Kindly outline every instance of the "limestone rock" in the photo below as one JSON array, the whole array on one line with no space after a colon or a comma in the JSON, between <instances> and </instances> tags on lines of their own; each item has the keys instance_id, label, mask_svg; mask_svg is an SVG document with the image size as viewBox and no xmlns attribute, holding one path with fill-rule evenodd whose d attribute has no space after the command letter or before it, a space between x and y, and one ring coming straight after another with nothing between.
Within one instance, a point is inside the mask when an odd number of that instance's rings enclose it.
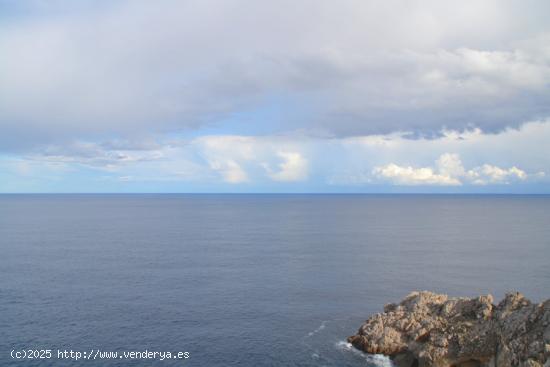
<instances>
[{"instance_id":1,"label":"limestone rock","mask_svg":"<svg viewBox=\"0 0 550 367\"><path fill-rule=\"evenodd\" d=\"M384 312L371 316L348 341L357 348L367 353L382 354L392 357L395 364L401 367L476 367L550 367L550 300L535 305L519 293L510 293L497 305L493 305L493 299L491 295L472 298L450 298L444 295L424 291L411 293L398 304L389 304L384 306Z\"/></svg>"}]
</instances>

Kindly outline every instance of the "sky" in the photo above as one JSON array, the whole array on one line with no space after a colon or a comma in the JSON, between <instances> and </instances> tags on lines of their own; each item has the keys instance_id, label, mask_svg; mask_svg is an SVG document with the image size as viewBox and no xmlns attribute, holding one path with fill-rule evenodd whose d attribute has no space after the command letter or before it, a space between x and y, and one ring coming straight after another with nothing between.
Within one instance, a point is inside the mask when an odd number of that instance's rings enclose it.
<instances>
[{"instance_id":1,"label":"sky","mask_svg":"<svg viewBox=\"0 0 550 367\"><path fill-rule=\"evenodd\" d=\"M550 2L543 0L456 1L286 0L263 2L251 0L93 0L0 0L0 192L174 192L487 193L550 193Z\"/></svg>"}]
</instances>

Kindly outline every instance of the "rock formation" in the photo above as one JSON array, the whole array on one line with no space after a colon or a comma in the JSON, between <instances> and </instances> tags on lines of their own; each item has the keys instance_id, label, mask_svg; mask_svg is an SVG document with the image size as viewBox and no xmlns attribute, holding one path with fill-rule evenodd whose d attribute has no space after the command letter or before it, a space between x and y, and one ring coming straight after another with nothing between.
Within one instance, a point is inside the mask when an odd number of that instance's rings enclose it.
<instances>
[{"instance_id":1,"label":"rock formation","mask_svg":"<svg viewBox=\"0 0 550 367\"><path fill-rule=\"evenodd\" d=\"M361 326L356 335L349 337L348 341L357 348L368 353L389 355L396 366L403 367L513 367L550 367L550 300L535 305L519 293L508 294L498 305L494 306L492 296L482 296L475 298L449 298L448 296L424 291L411 293L398 304L389 304L384 307L384 312L372 316Z\"/></svg>"}]
</instances>

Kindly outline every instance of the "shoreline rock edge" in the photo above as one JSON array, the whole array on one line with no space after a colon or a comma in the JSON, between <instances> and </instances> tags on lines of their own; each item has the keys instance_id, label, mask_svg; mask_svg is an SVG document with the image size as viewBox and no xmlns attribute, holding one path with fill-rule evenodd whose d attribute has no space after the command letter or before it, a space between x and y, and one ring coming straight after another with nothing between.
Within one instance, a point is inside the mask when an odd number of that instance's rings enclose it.
<instances>
[{"instance_id":1,"label":"shoreline rock edge","mask_svg":"<svg viewBox=\"0 0 550 367\"><path fill-rule=\"evenodd\" d=\"M389 355L397 367L550 367L550 299L540 303L533 303L518 292L508 293L500 303L495 306L491 295L468 298L452 298L443 294L422 291L411 293L398 304L388 304L384 306L384 312L373 315L361 326L356 334L348 338L348 342L358 349L367 353Z\"/></svg>"}]
</instances>

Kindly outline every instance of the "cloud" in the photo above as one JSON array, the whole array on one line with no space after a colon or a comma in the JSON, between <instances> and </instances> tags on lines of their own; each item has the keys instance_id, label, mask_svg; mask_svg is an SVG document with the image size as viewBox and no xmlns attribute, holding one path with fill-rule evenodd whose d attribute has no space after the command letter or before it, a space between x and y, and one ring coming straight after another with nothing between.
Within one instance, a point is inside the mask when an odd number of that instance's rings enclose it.
<instances>
[{"instance_id":1,"label":"cloud","mask_svg":"<svg viewBox=\"0 0 550 367\"><path fill-rule=\"evenodd\" d=\"M514 180L518 180L525 181L528 177L526 172L514 166L508 169L504 169L494 166L488 164L484 164L483 166L475 168L471 171L468 172L469 177L473 179L474 184L484 185L493 183L502 184L508 184Z\"/></svg>"},{"instance_id":2,"label":"cloud","mask_svg":"<svg viewBox=\"0 0 550 367\"><path fill-rule=\"evenodd\" d=\"M447 153L440 156L436 162L436 166L441 174L448 177L460 177L465 175L465 170L458 154L453 154Z\"/></svg>"},{"instance_id":3,"label":"cloud","mask_svg":"<svg viewBox=\"0 0 550 367\"><path fill-rule=\"evenodd\" d=\"M466 171L459 156L460 155L447 153L440 156L436 163L436 168L428 167L416 168L409 166L402 166L392 163L379 167L373 168L373 175L380 179L388 180L395 184L402 185L432 185L455 186L467 183L476 185L499 184L509 184L515 181L524 181L530 177L540 177L540 174L529 175L524 171L514 166L507 169L487 164Z\"/></svg>"},{"instance_id":4,"label":"cloud","mask_svg":"<svg viewBox=\"0 0 550 367\"><path fill-rule=\"evenodd\" d=\"M235 184L242 183L248 181L248 176L247 174L238 163L230 159L222 161L214 160L209 161L209 164L212 169L220 173L224 181L231 184Z\"/></svg>"},{"instance_id":5,"label":"cloud","mask_svg":"<svg viewBox=\"0 0 550 367\"><path fill-rule=\"evenodd\" d=\"M273 171L268 164L263 164L270 178L276 181L282 181L286 182L301 181L307 179L308 169L308 162L299 152L277 152L277 156L281 158L284 162L278 163L278 171Z\"/></svg>"},{"instance_id":6,"label":"cloud","mask_svg":"<svg viewBox=\"0 0 550 367\"><path fill-rule=\"evenodd\" d=\"M108 141L101 143L76 141L69 144L63 145L49 145L39 152L28 155L27 158L34 161L49 162L68 164L72 163L99 169L114 170L120 166L132 164L139 162L158 161L163 159L167 147L140 145L144 143L134 142Z\"/></svg>"},{"instance_id":7,"label":"cloud","mask_svg":"<svg viewBox=\"0 0 550 367\"><path fill-rule=\"evenodd\" d=\"M239 184L249 181L248 174L243 166L253 159L254 153L254 139L249 137L233 136L208 136L199 138L192 142L193 148L197 150L202 158L207 162L209 167L220 175L225 182L232 184Z\"/></svg>"},{"instance_id":8,"label":"cloud","mask_svg":"<svg viewBox=\"0 0 550 367\"><path fill-rule=\"evenodd\" d=\"M445 175L434 173L433 168L414 168L409 166L403 167L392 163L382 167L376 167L372 170L374 175L380 178L388 179L397 184L402 185L444 185L448 186L461 185L461 182L455 178Z\"/></svg>"},{"instance_id":9,"label":"cloud","mask_svg":"<svg viewBox=\"0 0 550 367\"><path fill-rule=\"evenodd\" d=\"M210 136L206 136L197 139L191 144L200 151L200 155L208 162L211 168L221 172L225 181L232 183L244 182L248 180L248 172L253 172L257 178L261 174L274 181L291 182L306 180L308 175L308 162L300 150L295 147L301 143L292 139L280 137Z\"/></svg>"},{"instance_id":10,"label":"cloud","mask_svg":"<svg viewBox=\"0 0 550 367\"><path fill-rule=\"evenodd\" d=\"M341 137L409 131L415 136L437 136L445 129L462 131L475 126L484 132L497 132L550 114L548 105L550 76L549 25L545 16L550 10L546 1L475 2L450 3L438 1L415 2L394 0L385 2L348 0L338 2L305 0L262 4L248 0L212 1L138 1L88 2L80 6L69 0L50 2L23 0L11 6L0 25L0 49L4 50L0 63L0 151L26 152L42 144L64 144L73 140L92 141L116 136L127 141L142 136L211 128L238 114L272 108L272 99L284 99L281 108L288 116L269 125L260 118L240 133L252 135L259 124L268 134L300 130L309 134ZM234 125L228 125L225 134L235 133Z\"/></svg>"},{"instance_id":11,"label":"cloud","mask_svg":"<svg viewBox=\"0 0 550 367\"><path fill-rule=\"evenodd\" d=\"M75 190L85 185L91 192L110 182L114 185L124 183L123 190L134 186L136 191L149 191L163 185L171 185L168 191L223 191L244 190L267 191L316 189L322 191L341 191L402 190L388 187L392 185L413 186L430 186L426 190L449 190L465 192L492 190L494 185L501 185L500 190L545 192L549 182L545 172L550 172L549 149L550 121L534 121L525 124L519 129L509 129L498 134L484 134L477 129L462 132L446 131L440 137L409 139L408 132L345 138L314 138L306 136L286 135L245 136L239 135L212 135L187 138L177 136L139 139L110 139L99 141L73 141L69 144L51 144L25 155L0 155L0 190L12 191L34 182L34 188L57 187L60 181L74 184ZM116 191L119 186L109 186L108 190Z\"/></svg>"}]
</instances>

